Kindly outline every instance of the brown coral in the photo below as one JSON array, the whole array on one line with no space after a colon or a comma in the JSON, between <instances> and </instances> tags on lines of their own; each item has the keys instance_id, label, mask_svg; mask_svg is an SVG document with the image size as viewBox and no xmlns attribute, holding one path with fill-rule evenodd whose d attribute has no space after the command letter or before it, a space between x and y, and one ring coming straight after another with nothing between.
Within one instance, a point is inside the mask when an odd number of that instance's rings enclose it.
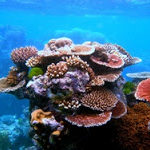
<instances>
[{"instance_id":1,"label":"brown coral","mask_svg":"<svg viewBox=\"0 0 150 150\"><path fill-rule=\"evenodd\" d=\"M85 114L72 116L68 116L64 119L66 120L71 123L71 124L76 125L80 127L87 127L100 126L107 123L111 118L111 114L113 113L110 112L104 112L100 114Z\"/></svg>"},{"instance_id":2,"label":"brown coral","mask_svg":"<svg viewBox=\"0 0 150 150\"><path fill-rule=\"evenodd\" d=\"M81 59L79 56L73 56L75 55L68 57L63 57L63 60L65 60L68 66L68 67L72 67L75 68L73 67L77 68L82 69L88 72L90 76L91 79L95 78L94 77L94 73L92 68L88 66L90 65L89 64Z\"/></svg>"},{"instance_id":3,"label":"brown coral","mask_svg":"<svg viewBox=\"0 0 150 150\"><path fill-rule=\"evenodd\" d=\"M42 60L41 56L33 56L29 58L26 62L26 66L30 67L34 67L40 65L41 63L41 58Z\"/></svg>"},{"instance_id":4,"label":"brown coral","mask_svg":"<svg viewBox=\"0 0 150 150\"><path fill-rule=\"evenodd\" d=\"M103 86L105 82L104 81L100 76L96 76L89 82L88 86Z\"/></svg>"},{"instance_id":5,"label":"brown coral","mask_svg":"<svg viewBox=\"0 0 150 150\"><path fill-rule=\"evenodd\" d=\"M120 144L120 149L140 150L149 150L150 146L150 135L148 129L148 123L150 120L150 107L146 104L142 102L141 102L130 108L128 108L128 112L127 115L126 115L115 122L116 124L115 128L116 128L115 134L114 137L116 141L117 144Z\"/></svg>"},{"instance_id":6,"label":"brown coral","mask_svg":"<svg viewBox=\"0 0 150 150\"><path fill-rule=\"evenodd\" d=\"M25 63L27 59L28 59L33 56L37 55L37 49L34 47L31 46L27 47L23 47L14 49L11 54L11 58L15 64L20 63Z\"/></svg>"},{"instance_id":7,"label":"brown coral","mask_svg":"<svg viewBox=\"0 0 150 150\"><path fill-rule=\"evenodd\" d=\"M7 83L11 86L17 85L19 83L19 79L17 75L18 73L18 69L14 67L13 66L9 72L8 76L7 77Z\"/></svg>"},{"instance_id":8,"label":"brown coral","mask_svg":"<svg viewBox=\"0 0 150 150\"><path fill-rule=\"evenodd\" d=\"M52 113L50 112L45 112L41 109L38 109L34 111L31 113L31 122L30 120L31 124L38 123L42 124L43 123L42 119L45 118L51 118L52 117Z\"/></svg>"},{"instance_id":9,"label":"brown coral","mask_svg":"<svg viewBox=\"0 0 150 150\"><path fill-rule=\"evenodd\" d=\"M46 75L50 78L62 77L68 70L68 67L66 62L60 61L62 62L57 63L56 65L53 63L47 67Z\"/></svg>"},{"instance_id":10,"label":"brown coral","mask_svg":"<svg viewBox=\"0 0 150 150\"><path fill-rule=\"evenodd\" d=\"M116 104L118 101L117 97L109 90L105 88L101 87L101 88L98 89L100 90L93 91L86 95L80 100L82 104L83 105L90 108L94 110L103 111L109 110L116 106Z\"/></svg>"},{"instance_id":11,"label":"brown coral","mask_svg":"<svg viewBox=\"0 0 150 150\"><path fill-rule=\"evenodd\" d=\"M20 81L17 85L13 86L12 87L9 83L8 85L7 78L1 78L0 81L0 92L5 92L10 93L8 92L13 92L24 86L26 82L25 81L25 80Z\"/></svg>"},{"instance_id":12,"label":"brown coral","mask_svg":"<svg viewBox=\"0 0 150 150\"><path fill-rule=\"evenodd\" d=\"M14 67L11 67L8 75L6 78L7 79L7 83L11 86L15 86L16 85L22 80L23 80L24 77L26 73L24 72L19 72L18 68Z\"/></svg>"},{"instance_id":13,"label":"brown coral","mask_svg":"<svg viewBox=\"0 0 150 150\"><path fill-rule=\"evenodd\" d=\"M150 102L150 78L142 81L141 81L137 87L137 89L135 93L135 97L140 100L145 100Z\"/></svg>"},{"instance_id":14,"label":"brown coral","mask_svg":"<svg viewBox=\"0 0 150 150\"><path fill-rule=\"evenodd\" d=\"M56 39L54 39L51 40L45 45L44 50L49 51L60 51L58 49L66 46L69 47L73 44L72 40L68 38L64 37Z\"/></svg>"},{"instance_id":15,"label":"brown coral","mask_svg":"<svg viewBox=\"0 0 150 150\"><path fill-rule=\"evenodd\" d=\"M101 75L98 75L98 78L100 78L104 80L104 81L113 82L117 80L121 74L121 71L119 70L111 70L107 71L108 70L104 71Z\"/></svg>"}]
</instances>

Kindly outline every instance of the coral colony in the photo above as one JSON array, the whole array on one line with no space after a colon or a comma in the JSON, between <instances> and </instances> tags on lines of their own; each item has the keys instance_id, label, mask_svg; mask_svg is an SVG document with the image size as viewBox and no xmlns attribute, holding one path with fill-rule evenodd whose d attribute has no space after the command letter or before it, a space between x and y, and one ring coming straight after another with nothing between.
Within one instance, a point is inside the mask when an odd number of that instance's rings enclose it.
<instances>
[{"instance_id":1,"label":"coral colony","mask_svg":"<svg viewBox=\"0 0 150 150\"><path fill-rule=\"evenodd\" d=\"M8 76L0 79L0 92L4 92L12 94L18 97L19 99L26 98L30 99L30 107L31 117L30 123L34 133L32 136L35 142L44 149L48 149L54 141L56 136L58 138L64 134L67 134L68 126L74 126L86 128L90 127L101 126L105 124L113 118L119 118L125 115L127 111L125 98L119 85L122 71L124 67L140 62L140 59L133 57L120 46L112 44L101 44L97 42L91 42L89 41L82 44L74 44L72 40L68 38L51 39L45 46L43 50L39 51L34 47L23 47L12 50L11 58L15 65L16 66L11 67ZM140 96L141 90L139 90L136 95L141 98Z\"/></svg>"}]
</instances>

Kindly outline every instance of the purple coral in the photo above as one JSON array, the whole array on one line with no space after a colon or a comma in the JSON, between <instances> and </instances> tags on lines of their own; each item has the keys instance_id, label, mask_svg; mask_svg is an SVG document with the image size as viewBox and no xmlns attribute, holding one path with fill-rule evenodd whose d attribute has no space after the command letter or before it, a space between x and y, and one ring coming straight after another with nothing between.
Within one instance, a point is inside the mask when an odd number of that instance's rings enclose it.
<instances>
[{"instance_id":1,"label":"purple coral","mask_svg":"<svg viewBox=\"0 0 150 150\"><path fill-rule=\"evenodd\" d=\"M79 70L75 69L77 70L71 71L69 71L65 74L63 78L52 79L51 82L51 87L55 87L57 85L60 89L64 90L68 90L73 92L76 93L78 92L81 93L85 92L86 89L85 88L86 85L90 79L89 74L86 72Z\"/></svg>"},{"instance_id":2,"label":"purple coral","mask_svg":"<svg viewBox=\"0 0 150 150\"><path fill-rule=\"evenodd\" d=\"M37 77L33 77L31 81L29 81L26 87L29 88L33 89L34 91L37 95L46 96L46 94L47 90L45 85L47 84L45 82L46 76L39 76Z\"/></svg>"}]
</instances>

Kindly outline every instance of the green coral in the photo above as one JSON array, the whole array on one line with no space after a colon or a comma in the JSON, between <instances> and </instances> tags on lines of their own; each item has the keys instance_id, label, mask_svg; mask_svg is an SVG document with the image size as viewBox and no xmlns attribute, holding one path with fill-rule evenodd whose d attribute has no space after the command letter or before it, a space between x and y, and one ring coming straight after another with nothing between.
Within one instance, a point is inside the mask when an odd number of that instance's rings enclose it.
<instances>
[{"instance_id":1,"label":"green coral","mask_svg":"<svg viewBox=\"0 0 150 150\"><path fill-rule=\"evenodd\" d=\"M43 75L44 73L42 69L38 67L35 67L31 69L28 74L28 78L31 79L32 79L33 76Z\"/></svg>"},{"instance_id":2,"label":"green coral","mask_svg":"<svg viewBox=\"0 0 150 150\"><path fill-rule=\"evenodd\" d=\"M126 94L127 95L132 93L135 89L135 84L131 82L129 82L129 81L125 83L123 89L124 94Z\"/></svg>"},{"instance_id":3,"label":"green coral","mask_svg":"<svg viewBox=\"0 0 150 150\"><path fill-rule=\"evenodd\" d=\"M11 148L11 144L10 140L8 136L8 133L5 131L1 132L0 133L0 150L7 150Z\"/></svg>"}]
</instances>

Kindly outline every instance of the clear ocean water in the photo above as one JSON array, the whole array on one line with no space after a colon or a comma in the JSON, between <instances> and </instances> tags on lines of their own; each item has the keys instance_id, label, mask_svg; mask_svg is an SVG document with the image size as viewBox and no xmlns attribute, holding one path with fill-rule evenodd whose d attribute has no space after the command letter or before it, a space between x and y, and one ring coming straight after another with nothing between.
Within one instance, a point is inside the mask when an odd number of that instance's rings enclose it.
<instances>
[{"instance_id":1,"label":"clear ocean water","mask_svg":"<svg viewBox=\"0 0 150 150\"><path fill-rule=\"evenodd\" d=\"M126 49L131 55L141 58L143 61L137 65L126 68L123 73L123 75L127 80L126 73L146 71L150 71L150 0L79 0L16 0L0 0L0 70L0 77L4 77L8 74L9 68L14 64L11 62L10 55L11 51L15 48L27 45L35 45L38 49L42 49L44 44L48 42L52 38L64 37L68 37L72 39L75 43L81 43L88 40L93 41L97 41L101 43L116 43L120 45ZM6 94L0 94L0 116L8 115L12 115L17 118L21 118L21 116L28 105L28 100L17 100L14 96ZM17 148L13 148L13 150L19 149L18 146ZM4 130L1 127L0 130Z\"/></svg>"}]
</instances>

